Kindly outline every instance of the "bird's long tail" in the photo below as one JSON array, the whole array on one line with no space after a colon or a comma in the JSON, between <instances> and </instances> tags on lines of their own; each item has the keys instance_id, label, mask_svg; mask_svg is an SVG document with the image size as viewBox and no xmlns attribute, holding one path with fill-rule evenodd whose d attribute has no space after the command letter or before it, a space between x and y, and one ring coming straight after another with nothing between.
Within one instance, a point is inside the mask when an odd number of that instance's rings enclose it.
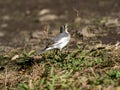
<instances>
[{"instance_id":1,"label":"bird's long tail","mask_svg":"<svg viewBox=\"0 0 120 90\"><path fill-rule=\"evenodd\" d=\"M36 55L39 55L45 52L46 51L53 49L52 47L47 47L49 48L46 48L42 50L37 52Z\"/></svg>"}]
</instances>

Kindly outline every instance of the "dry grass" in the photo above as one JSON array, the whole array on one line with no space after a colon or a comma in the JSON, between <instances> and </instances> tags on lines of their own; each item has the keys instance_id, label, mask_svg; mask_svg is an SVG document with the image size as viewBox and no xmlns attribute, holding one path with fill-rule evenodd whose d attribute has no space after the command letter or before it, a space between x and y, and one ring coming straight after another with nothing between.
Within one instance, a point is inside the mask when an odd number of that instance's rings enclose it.
<instances>
[{"instance_id":1,"label":"dry grass","mask_svg":"<svg viewBox=\"0 0 120 90\"><path fill-rule=\"evenodd\" d=\"M108 46L102 45L102 47L94 46L95 47L90 49L87 47L83 48L79 48L79 47L73 51L69 51L60 53L56 56L54 51L50 51L44 54L38 58L32 59L30 59L29 53L28 56L23 53L21 49L15 50L17 51L11 51L10 53L12 54L1 55L1 60L7 61L6 60L10 62L2 63L1 62L0 72L0 87L1 89L5 88L18 89L22 89L26 90L31 89L37 90L46 89L54 90L55 89L72 89L77 90L81 88L81 90L85 89L94 90L99 90L103 89L105 90L110 88L114 88L112 89L115 90L116 87L119 88L120 72L120 65L119 67L120 61L120 53L119 51L120 47L115 45ZM21 57L20 57L13 60L11 59L16 55L15 52L17 53L17 55L21 54Z\"/></svg>"},{"instance_id":2,"label":"dry grass","mask_svg":"<svg viewBox=\"0 0 120 90\"><path fill-rule=\"evenodd\" d=\"M45 89L52 90L69 90L67 89L76 90L120 90L120 43L118 42L115 44L103 44L96 38L101 37L103 37L107 34L103 34L109 30L109 26L108 21L104 21L104 19L101 20L96 21L92 20L91 24L86 27L80 28L82 27L77 27L81 24L79 22L75 23L75 30L71 31L70 30L72 37L71 42L68 48L57 54L56 54L54 50L44 53L39 56L36 56L31 58L35 52L35 51L32 46L26 46L21 48L15 49L12 50L1 55L0 56L0 89L2 90L6 89L19 90L47 90ZM48 39L48 37L49 31L47 30L45 33ZM116 27L115 25L112 26Z\"/></svg>"}]
</instances>

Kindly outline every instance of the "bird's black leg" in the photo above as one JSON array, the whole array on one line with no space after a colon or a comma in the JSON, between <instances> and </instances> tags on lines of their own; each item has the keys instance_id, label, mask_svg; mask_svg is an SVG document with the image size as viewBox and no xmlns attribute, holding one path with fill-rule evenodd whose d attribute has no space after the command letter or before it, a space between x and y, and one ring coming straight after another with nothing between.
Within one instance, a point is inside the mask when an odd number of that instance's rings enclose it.
<instances>
[{"instance_id":1,"label":"bird's black leg","mask_svg":"<svg viewBox=\"0 0 120 90\"><path fill-rule=\"evenodd\" d=\"M59 53L59 49L55 49L55 55L58 55Z\"/></svg>"}]
</instances>

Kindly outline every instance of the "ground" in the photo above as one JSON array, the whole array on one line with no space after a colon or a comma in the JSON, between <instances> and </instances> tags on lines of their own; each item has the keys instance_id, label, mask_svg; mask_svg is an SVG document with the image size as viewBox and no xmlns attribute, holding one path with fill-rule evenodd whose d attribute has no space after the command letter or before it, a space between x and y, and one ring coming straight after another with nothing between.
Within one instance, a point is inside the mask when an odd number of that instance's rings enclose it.
<instances>
[{"instance_id":1,"label":"ground","mask_svg":"<svg viewBox=\"0 0 120 90\"><path fill-rule=\"evenodd\" d=\"M120 1L118 0L70 0L31 0L27 1L23 0L0 0L0 61L0 89L4 90L9 89L25 90L32 89L36 90L47 89L54 90L58 89L69 90L67 89L78 90L120 90L120 29ZM69 27L69 31L71 35L71 40L67 47L63 51L56 54L54 50L45 53L41 55L32 57L36 52L44 48L49 39L56 35L59 31L60 25L68 23Z\"/></svg>"}]
</instances>

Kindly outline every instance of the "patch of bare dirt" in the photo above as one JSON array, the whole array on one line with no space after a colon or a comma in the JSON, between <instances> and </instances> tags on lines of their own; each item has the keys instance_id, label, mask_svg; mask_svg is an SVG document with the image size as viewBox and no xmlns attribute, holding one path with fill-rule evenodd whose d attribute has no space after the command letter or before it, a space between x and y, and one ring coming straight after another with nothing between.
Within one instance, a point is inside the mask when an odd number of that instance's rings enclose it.
<instances>
[{"instance_id":1,"label":"patch of bare dirt","mask_svg":"<svg viewBox=\"0 0 120 90\"><path fill-rule=\"evenodd\" d=\"M57 0L59 1L53 0L52 1L46 0L35 0L37 1L31 0L27 1L23 0L16 0L18 1L10 0L1 0L0 3L0 12L1 10L0 17L0 48L14 48L24 46L27 44L31 44L35 47L44 45L43 39L45 39L46 38L42 36L45 36L44 31L48 30L44 27L47 25L50 27L48 32L49 36L50 37L55 35L58 30L60 25L65 23L69 23L71 26L70 30L71 34L75 34L75 30L81 32L81 28L82 29L91 24L91 20L96 19L107 17L109 17L114 18L118 20L117 24L119 24L118 26L109 28L104 34L107 36L103 36L97 37L97 40L99 40L104 43L107 44L111 43L114 44L118 41L120 41L120 27L119 18L120 14L119 10L120 6L120 1L118 0L113 1L115 0L106 1L108 0L103 1L91 0L92 1L86 0L87 1L81 0L70 0L72 1L66 0ZM39 38L36 39L36 37L35 33L39 33ZM94 34L87 33L89 34L84 34L83 36L87 35L89 36ZM1 49L0 53L1 52L5 51L5 49ZM115 22L116 24L116 21L113 20L109 22ZM99 35L99 30L96 29L96 32L97 30Z\"/></svg>"}]
</instances>

